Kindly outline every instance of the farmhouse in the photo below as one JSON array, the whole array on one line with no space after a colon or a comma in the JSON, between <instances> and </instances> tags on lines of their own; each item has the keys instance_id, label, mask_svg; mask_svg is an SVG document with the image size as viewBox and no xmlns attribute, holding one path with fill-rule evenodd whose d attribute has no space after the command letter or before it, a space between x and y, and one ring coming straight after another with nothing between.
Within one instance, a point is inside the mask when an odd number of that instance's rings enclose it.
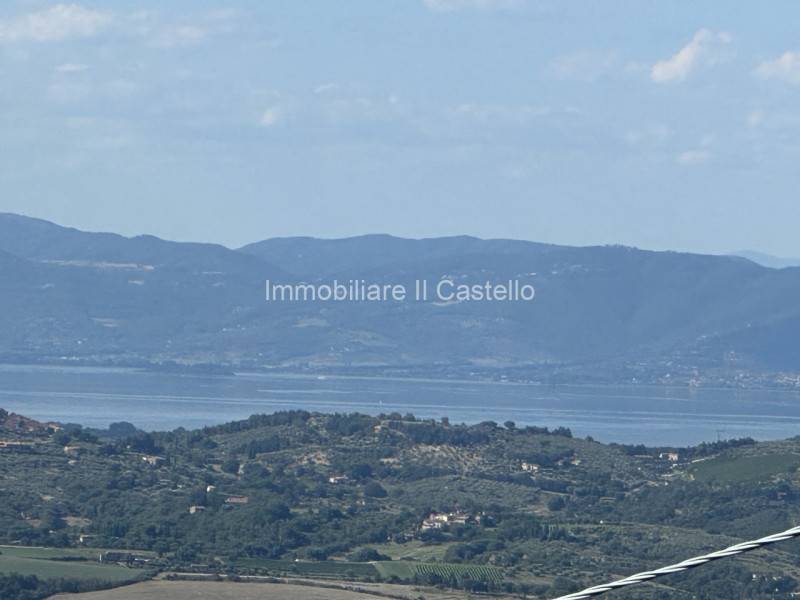
<instances>
[{"instance_id":1,"label":"farmhouse","mask_svg":"<svg viewBox=\"0 0 800 600\"><path fill-rule=\"evenodd\" d=\"M473 520L470 514L459 511L454 512L444 513L432 512L422 523L420 529L424 531L432 529L441 529L446 525L464 525Z\"/></svg>"},{"instance_id":2,"label":"farmhouse","mask_svg":"<svg viewBox=\"0 0 800 600\"><path fill-rule=\"evenodd\" d=\"M233 495L226 498L225 501L226 504L245 505L249 503L249 498L250 497L246 496Z\"/></svg>"},{"instance_id":3,"label":"farmhouse","mask_svg":"<svg viewBox=\"0 0 800 600\"><path fill-rule=\"evenodd\" d=\"M338 485L346 483L350 480L346 475L338 475L336 476L330 476L328 480L330 484L334 485Z\"/></svg>"},{"instance_id":4,"label":"farmhouse","mask_svg":"<svg viewBox=\"0 0 800 600\"><path fill-rule=\"evenodd\" d=\"M153 467L157 467L164 463L165 459L162 457L156 456L146 455L142 456L142 460L148 464Z\"/></svg>"},{"instance_id":5,"label":"farmhouse","mask_svg":"<svg viewBox=\"0 0 800 600\"><path fill-rule=\"evenodd\" d=\"M0 440L0 450L19 451L29 450L33 445L33 441L13 440Z\"/></svg>"},{"instance_id":6,"label":"farmhouse","mask_svg":"<svg viewBox=\"0 0 800 600\"><path fill-rule=\"evenodd\" d=\"M441 529L445 526L443 522L429 519L425 519L422 523L420 529L423 531L434 529L437 530Z\"/></svg>"},{"instance_id":7,"label":"farmhouse","mask_svg":"<svg viewBox=\"0 0 800 600\"><path fill-rule=\"evenodd\" d=\"M99 561L103 563L113 563L131 565L144 564L150 561L149 557L142 554L131 552L113 551L109 551L100 554Z\"/></svg>"},{"instance_id":8,"label":"farmhouse","mask_svg":"<svg viewBox=\"0 0 800 600\"><path fill-rule=\"evenodd\" d=\"M12 412L11 414L0 408L0 431L4 431L19 434L37 434L46 433L49 428L49 424L45 424Z\"/></svg>"}]
</instances>

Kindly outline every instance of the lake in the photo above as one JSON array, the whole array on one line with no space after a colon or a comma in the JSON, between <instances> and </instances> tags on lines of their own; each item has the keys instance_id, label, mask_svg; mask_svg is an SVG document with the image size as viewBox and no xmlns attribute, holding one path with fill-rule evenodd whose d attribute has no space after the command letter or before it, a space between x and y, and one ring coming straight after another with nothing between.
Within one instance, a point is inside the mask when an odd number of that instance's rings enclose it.
<instances>
[{"instance_id":1,"label":"lake","mask_svg":"<svg viewBox=\"0 0 800 600\"><path fill-rule=\"evenodd\" d=\"M565 426L581 437L589 435L601 441L681 446L725 438L749 436L760 440L788 438L800 434L800 393L774 390L734 390L679 387L559 385L555 387L526 384L408 379L243 373L232 377L167 374L125 369L0 365L0 407L37 419L79 423L100 428L116 421L128 421L146 430L168 430L180 427L193 428L245 418L252 414L294 409L325 412L408 413L427 418L449 417L451 422L514 421L518 425Z\"/></svg>"}]
</instances>

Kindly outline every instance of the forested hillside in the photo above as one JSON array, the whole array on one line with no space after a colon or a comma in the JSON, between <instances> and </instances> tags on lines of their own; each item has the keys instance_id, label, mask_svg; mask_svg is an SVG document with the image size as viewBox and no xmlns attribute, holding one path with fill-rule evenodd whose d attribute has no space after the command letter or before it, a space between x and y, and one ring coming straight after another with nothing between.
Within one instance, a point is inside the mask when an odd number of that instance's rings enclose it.
<instances>
[{"instance_id":1,"label":"forested hillside","mask_svg":"<svg viewBox=\"0 0 800 600\"><path fill-rule=\"evenodd\" d=\"M683 449L615 446L572 437L569 431L486 423L473 426L418 420L410 415L322 415L297 411L265 415L202 430L144 434L118 439L75 426L62 430L4 431L0 455L0 543L118 553L111 560L139 568L401 582L500 592L527 592L539 597L553 596L577 586L655 566L790 526L800 514L800 441L756 444L748 439ZM748 599L771 598L772 589L794 590L800 574L797 544L788 543L741 561L733 560L638 591L636 597L681 598L699 588L699 598L742 597L732 591L746 589Z\"/></svg>"},{"instance_id":2,"label":"forested hillside","mask_svg":"<svg viewBox=\"0 0 800 600\"><path fill-rule=\"evenodd\" d=\"M730 366L755 371L800 369L800 356L793 341L800 322L800 269L770 269L741 258L647 251L616 246L578 248L509 240L484 240L462 237L417 240L372 236L335 240L292 238L269 240L235 251L217 245L168 242L149 236L127 238L112 234L87 233L24 217L0 214L0 310L4 335L0 339L0 360L36 362L70 361L103 364L214 363L236 368L432 368L569 368L614 379L620 366L646 365L639 378L652 379L662 375L666 361L679 373ZM416 280L428 282L432 291L440 280L469 285L515 281L536 289L534 301L458 301L319 302L265 302L265 283L330 283L355 280L414 289Z\"/></svg>"}]
</instances>

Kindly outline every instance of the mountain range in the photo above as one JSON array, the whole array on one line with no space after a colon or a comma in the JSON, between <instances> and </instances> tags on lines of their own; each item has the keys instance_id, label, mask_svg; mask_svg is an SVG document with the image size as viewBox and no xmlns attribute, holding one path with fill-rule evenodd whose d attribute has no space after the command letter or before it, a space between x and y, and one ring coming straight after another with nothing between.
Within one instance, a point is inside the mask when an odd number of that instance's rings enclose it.
<instances>
[{"instance_id":1,"label":"mountain range","mask_svg":"<svg viewBox=\"0 0 800 600\"><path fill-rule=\"evenodd\" d=\"M482 367L619 363L677 360L686 365L721 365L734 356L738 364L755 369L800 369L800 353L795 342L800 331L800 268L771 269L741 257L650 251L620 246L574 247L505 239L486 240L464 236L416 240L376 234L336 240L302 237L269 239L234 250L213 244L169 242L151 236L125 237L114 234L85 232L18 215L0 213L0 358L7 360L64 360L132 364L172 361L223 364L235 367L472 365ZM265 280L287 283L360 280L413 286L414 280L440 281L443 277L459 283L504 282L513 278L536 287L536 299L531 302L265 302Z\"/></svg>"},{"instance_id":2,"label":"mountain range","mask_svg":"<svg viewBox=\"0 0 800 600\"><path fill-rule=\"evenodd\" d=\"M743 257L763 266L779 269L783 268L800 266L800 258L782 257L772 255L752 250L739 250L741 251L732 252L731 255Z\"/></svg>"}]
</instances>

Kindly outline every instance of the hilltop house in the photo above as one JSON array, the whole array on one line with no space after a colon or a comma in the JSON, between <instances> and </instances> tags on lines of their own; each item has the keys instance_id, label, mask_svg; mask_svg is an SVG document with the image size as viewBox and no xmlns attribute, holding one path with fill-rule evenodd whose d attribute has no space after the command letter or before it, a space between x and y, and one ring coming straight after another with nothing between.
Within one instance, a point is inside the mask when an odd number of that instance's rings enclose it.
<instances>
[{"instance_id":1,"label":"hilltop house","mask_svg":"<svg viewBox=\"0 0 800 600\"><path fill-rule=\"evenodd\" d=\"M537 473L540 469L539 465L534 463L522 462L521 467L523 471L531 473Z\"/></svg>"},{"instance_id":2,"label":"hilltop house","mask_svg":"<svg viewBox=\"0 0 800 600\"><path fill-rule=\"evenodd\" d=\"M110 551L99 554L99 562L104 563L111 563L124 564L129 566L134 565L143 565L150 562L150 557L144 554L134 552L116 551Z\"/></svg>"},{"instance_id":3,"label":"hilltop house","mask_svg":"<svg viewBox=\"0 0 800 600\"><path fill-rule=\"evenodd\" d=\"M15 450L21 450L30 449L33 445L33 441L17 440L0 440L0 449Z\"/></svg>"},{"instance_id":4,"label":"hilltop house","mask_svg":"<svg viewBox=\"0 0 800 600\"><path fill-rule=\"evenodd\" d=\"M249 496L232 495L225 499L225 504L241 505L245 505L249 503Z\"/></svg>"},{"instance_id":5,"label":"hilltop house","mask_svg":"<svg viewBox=\"0 0 800 600\"><path fill-rule=\"evenodd\" d=\"M459 511L454 512L444 513L433 512L423 521L420 527L422 531L433 529L441 529L446 525L464 525L473 520L473 518L470 514Z\"/></svg>"},{"instance_id":6,"label":"hilltop house","mask_svg":"<svg viewBox=\"0 0 800 600\"><path fill-rule=\"evenodd\" d=\"M142 460L148 464L153 467L157 467L165 462L165 458L157 456L144 455L146 456L142 456Z\"/></svg>"}]
</instances>

